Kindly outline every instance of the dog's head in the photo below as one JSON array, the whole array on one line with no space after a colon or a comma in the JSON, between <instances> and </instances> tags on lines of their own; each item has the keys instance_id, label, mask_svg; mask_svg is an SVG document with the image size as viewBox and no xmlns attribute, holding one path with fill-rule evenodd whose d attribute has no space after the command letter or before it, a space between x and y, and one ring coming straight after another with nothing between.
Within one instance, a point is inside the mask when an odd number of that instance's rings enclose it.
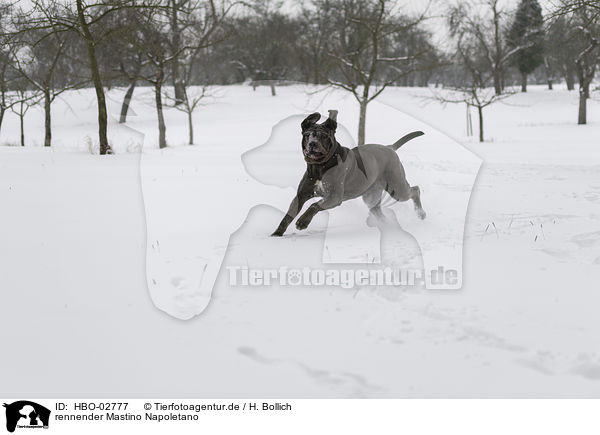
<instances>
[{"instance_id":1,"label":"dog's head","mask_svg":"<svg viewBox=\"0 0 600 435\"><path fill-rule=\"evenodd\" d=\"M329 110L329 118L324 122L318 125L317 122L321 117L320 113L313 113L304 119L301 124L302 132L302 149L305 160L309 163L322 163L328 160L337 145L335 138L335 132L337 128L337 120L336 122L337 110Z\"/></svg>"}]
</instances>

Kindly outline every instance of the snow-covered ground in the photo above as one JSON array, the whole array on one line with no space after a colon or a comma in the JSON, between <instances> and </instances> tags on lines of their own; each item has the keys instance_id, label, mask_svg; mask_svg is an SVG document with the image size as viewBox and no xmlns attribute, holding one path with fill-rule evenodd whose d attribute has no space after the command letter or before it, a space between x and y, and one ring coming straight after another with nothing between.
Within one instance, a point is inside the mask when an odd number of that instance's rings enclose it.
<instances>
[{"instance_id":1,"label":"snow-covered ground","mask_svg":"<svg viewBox=\"0 0 600 435\"><path fill-rule=\"evenodd\" d=\"M116 124L122 90L109 92L110 137L119 155L98 157L88 153L95 140L95 102L91 90L66 93L54 106L54 149L38 147L43 140L42 113L33 109L26 117L28 148L0 146L0 262L0 329L6 355L0 364L0 386L8 397L600 397L600 295L595 277L600 267L600 103L589 102L589 126L576 126L577 93L533 87L486 110L486 144L465 135L465 106L433 102L427 89L390 89L369 106L367 137L371 142L390 143L410 130L423 129L427 134L399 150L410 181L421 186L428 220L419 222L408 204L393 206L401 226L412 234L447 217L455 227L441 191L456 184L445 176L474 154L484 161L471 196L465 228L462 290L445 291L362 286L350 289L323 287L230 287L227 267L245 265L256 268L318 266L326 259L329 232L348 241L354 231L339 229L346 221L362 226L367 212L359 200L345 204L329 216L319 215L305 233L291 227L284 239L269 238L290 198L301 169L298 116L335 105L340 111L340 136L348 146L355 132L356 102L340 93L307 93L305 86L284 87L272 98L269 89L234 86L214 90L215 100L195 114L196 145L188 148L185 114L174 110L167 111L167 140L174 147L156 151L156 130L150 89L137 89L128 125ZM195 235L205 234L206 225L234 230L221 266L214 271L215 285L210 302L201 315L182 322L205 307L208 293L197 292L208 258L198 258ZM365 257L391 252L400 265L422 266L417 235L369 245ZM8 114L0 133L0 144L18 143L18 122ZM279 151L279 165L264 165L274 142L281 144L288 131L295 133ZM347 254L356 255L356 247L332 243ZM455 146L460 141L470 152Z\"/></svg>"}]
</instances>

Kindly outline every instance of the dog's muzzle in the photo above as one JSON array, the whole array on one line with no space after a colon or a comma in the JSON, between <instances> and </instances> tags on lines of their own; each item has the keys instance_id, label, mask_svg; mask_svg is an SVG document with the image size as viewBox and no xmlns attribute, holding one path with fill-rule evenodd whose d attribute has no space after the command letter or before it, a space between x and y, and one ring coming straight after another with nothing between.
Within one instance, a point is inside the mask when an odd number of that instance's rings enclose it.
<instances>
[{"instance_id":1,"label":"dog's muzzle","mask_svg":"<svg viewBox=\"0 0 600 435\"><path fill-rule=\"evenodd\" d=\"M339 145L332 134L329 140L331 145L329 149L327 149L320 144L320 143L316 141L312 141L302 147L302 150L305 161L310 164L321 164L327 162L334 154Z\"/></svg>"},{"instance_id":2,"label":"dog's muzzle","mask_svg":"<svg viewBox=\"0 0 600 435\"><path fill-rule=\"evenodd\" d=\"M313 160L320 160L323 156L327 154L327 150L323 149L318 143L313 143L309 144L305 147L303 147L303 153L306 159L307 158Z\"/></svg>"}]
</instances>

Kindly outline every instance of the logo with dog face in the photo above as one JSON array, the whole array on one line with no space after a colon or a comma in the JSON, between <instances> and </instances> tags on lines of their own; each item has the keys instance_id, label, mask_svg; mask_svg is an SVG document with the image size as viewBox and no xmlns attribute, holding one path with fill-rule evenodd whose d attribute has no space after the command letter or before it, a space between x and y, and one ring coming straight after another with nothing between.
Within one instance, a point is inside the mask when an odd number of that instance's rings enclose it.
<instances>
[{"instance_id":1,"label":"logo with dog face","mask_svg":"<svg viewBox=\"0 0 600 435\"><path fill-rule=\"evenodd\" d=\"M14 432L16 428L22 429L41 428L48 428L51 411L45 407L34 402L22 400L24 401L17 401L10 404L4 404L6 417L6 428L8 432Z\"/></svg>"},{"instance_id":2,"label":"logo with dog face","mask_svg":"<svg viewBox=\"0 0 600 435\"><path fill-rule=\"evenodd\" d=\"M241 140L237 129L219 130L221 145L142 155L142 181L147 227L147 277L152 300L158 308L177 318L188 319L201 313L208 305L223 264L248 264L265 268L296 265L315 267L333 264L369 265L423 271L419 285L427 289L456 290L462 287L463 238L468 204L482 160L463 146L422 122L385 105L374 104L369 129L382 145L356 146L351 134L337 118L337 110L330 110L328 118L316 113L290 116L277 123L277 115L247 114L244 123L253 127L253 132L244 131L243 139L263 134L270 126L271 136L259 146L249 140ZM346 120L358 117L347 104L342 114ZM230 250L230 236L236 239Z\"/></svg>"},{"instance_id":3,"label":"logo with dog face","mask_svg":"<svg viewBox=\"0 0 600 435\"><path fill-rule=\"evenodd\" d=\"M337 110L329 110L329 116L324 120L318 112L304 117L295 116L281 122L265 144L243 155L246 168L254 178L267 185L292 186L297 192L273 235L296 238L296 234L312 227L311 222L321 211L329 212L322 254L322 264L376 264L420 271L419 282L428 290L456 290L462 287L462 263L464 231L468 205L482 159L445 135L414 119L405 119L408 129L423 129L408 133L389 145L367 144L356 147L347 130L337 122ZM298 124L302 133L301 152L304 162L295 162L296 178L280 172L270 173L263 169L265 160L276 162L280 153L292 147L277 130L286 130L286 137L297 134ZM397 111L381 104L377 109L383 116L374 119L373 126L389 133L389 120L397 118ZM304 210L302 206L314 197L320 198ZM295 232L287 227L295 220Z\"/></svg>"}]
</instances>

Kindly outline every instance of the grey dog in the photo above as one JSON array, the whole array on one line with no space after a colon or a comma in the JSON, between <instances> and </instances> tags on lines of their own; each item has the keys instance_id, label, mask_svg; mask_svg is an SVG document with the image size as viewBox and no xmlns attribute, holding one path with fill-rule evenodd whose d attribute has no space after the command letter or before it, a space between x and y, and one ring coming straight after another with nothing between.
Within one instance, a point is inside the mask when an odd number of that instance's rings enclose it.
<instances>
[{"instance_id":1,"label":"grey dog","mask_svg":"<svg viewBox=\"0 0 600 435\"><path fill-rule=\"evenodd\" d=\"M375 218L384 219L381 207L382 191L388 192L397 201L413 200L415 209L419 218L424 219L426 214L422 207L420 199L420 190L418 186L410 186L406 179L404 169L395 151L406 142L425 133L418 130L403 137L392 145L385 146L376 144L358 146L351 150L340 145L335 138L337 110L329 110L329 118L321 124L316 124L321 116L318 112L311 114L301 123L302 135L302 149L307 168L297 190L297 194L292 201L287 213L272 236L282 236L291 222L298 215L306 201L314 197L323 198L312 204L297 221L296 227L299 231L307 228L314 216L320 211L327 210L338 206L344 201L361 196Z\"/></svg>"}]
</instances>

